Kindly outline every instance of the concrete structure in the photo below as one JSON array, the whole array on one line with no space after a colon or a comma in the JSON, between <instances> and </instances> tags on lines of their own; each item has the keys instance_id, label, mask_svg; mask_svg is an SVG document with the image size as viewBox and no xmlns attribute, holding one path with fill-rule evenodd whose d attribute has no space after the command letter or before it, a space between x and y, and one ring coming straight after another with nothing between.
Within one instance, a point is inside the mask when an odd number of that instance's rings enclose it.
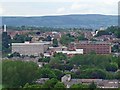
<instances>
[{"instance_id":1,"label":"concrete structure","mask_svg":"<svg viewBox=\"0 0 120 90\"><path fill-rule=\"evenodd\" d=\"M83 54L83 49L77 49L74 51L56 51L56 53L63 53L68 55L72 55Z\"/></svg>"},{"instance_id":2,"label":"concrete structure","mask_svg":"<svg viewBox=\"0 0 120 90\"><path fill-rule=\"evenodd\" d=\"M38 79L34 82L38 84L44 84L47 80L48 82L49 78L39 78L41 79Z\"/></svg>"},{"instance_id":3,"label":"concrete structure","mask_svg":"<svg viewBox=\"0 0 120 90\"><path fill-rule=\"evenodd\" d=\"M119 81L117 80L101 80L103 81L99 82L97 86L99 87L97 88L119 88Z\"/></svg>"},{"instance_id":4,"label":"concrete structure","mask_svg":"<svg viewBox=\"0 0 120 90\"><path fill-rule=\"evenodd\" d=\"M68 74L66 75L61 78L61 82L65 83L63 82L69 82L71 80L71 76L72 75Z\"/></svg>"},{"instance_id":5,"label":"concrete structure","mask_svg":"<svg viewBox=\"0 0 120 90\"><path fill-rule=\"evenodd\" d=\"M49 49L51 52L62 51L66 51L67 49L68 48L64 46L60 46L58 47L49 47Z\"/></svg>"},{"instance_id":6,"label":"concrete structure","mask_svg":"<svg viewBox=\"0 0 120 90\"><path fill-rule=\"evenodd\" d=\"M77 84L84 84L88 85L94 82L97 86L99 88L119 88L119 80L111 80L97 79L72 79L70 74L68 74L66 75L61 78L61 82L62 82L67 86L65 87L70 88L72 85Z\"/></svg>"},{"instance_id":7,"label":"concrete structure","mask_svg":"<svg viewBox=\"0 0 120 90\"><path fill-rule=\"evenodd\" d=\"M7 27L8 26L4 25L4 31L2 32L7 32Z\"/></svg>"},{"instance_id":8,"label":"concrete structure","mask_svg":"<svg viewBox=\"0 0 120 90\"><path fill-rule=\"evenodd\" d=\"M110 54L111 52L111 44L106 42L98 42L86 41L82 41L78 43L73 43L68 46L68 49L72 50L73 48L73 50L76 49L83 49L83 53L86 54L90 54L88 53L95 52L97 54Z\"/></svg>"},{"instance_id":9,"label":"concrete structure","mask_svg":"<svg viewBox=\"0 0 120 90\"><path fill-rule=\"evenodd\" d=\"M18 52L23 55L30 55L28 56L33 55L38 56L42 53L43 55L44 53L48 48L50 44L50 42L46 42L34 43L24 42L26 43L12 43L12 53L17 52Z\"/></svg>"}]
</instances>

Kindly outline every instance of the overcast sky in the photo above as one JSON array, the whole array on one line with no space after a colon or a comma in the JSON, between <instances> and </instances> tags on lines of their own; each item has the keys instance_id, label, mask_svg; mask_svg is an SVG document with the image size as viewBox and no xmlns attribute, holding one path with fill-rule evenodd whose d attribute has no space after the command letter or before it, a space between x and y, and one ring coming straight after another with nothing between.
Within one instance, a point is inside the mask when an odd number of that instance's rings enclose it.
<instances>
[{"instance_id":1,"label":"overcast sky","mask_svg":"<svg viewBox=\"0 0 120 90\"><path fill-rule=\"evenodd\" d=\"M118 13L118 4L119 0L29 0L29 2L26 1L28 0L20 0L22 1L14 0L1 0L0 5L0 15L5 16L5 15L10 16L37 16L54 15L59 15L76 14L98 14L113 15L117 15Z\"/></svg>"}]
</instances>

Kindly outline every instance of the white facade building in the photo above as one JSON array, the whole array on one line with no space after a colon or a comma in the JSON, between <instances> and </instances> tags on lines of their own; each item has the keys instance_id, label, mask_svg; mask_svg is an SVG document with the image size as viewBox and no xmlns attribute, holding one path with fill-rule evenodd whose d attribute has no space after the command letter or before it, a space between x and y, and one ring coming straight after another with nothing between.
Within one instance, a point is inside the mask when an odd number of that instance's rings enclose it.
<instances>
[{"instance_id":1,"label":"white facade building","mask_svg":"<svg viewBox=\"0 0 120 90\"><path fill-rule=\"evenodd\" d=\"M56 53L63 53L68 55L73 54L71 55L79 54L83 54L83 49L77 49L74 51L56 51Z\"/></svg>"}]
</instances>

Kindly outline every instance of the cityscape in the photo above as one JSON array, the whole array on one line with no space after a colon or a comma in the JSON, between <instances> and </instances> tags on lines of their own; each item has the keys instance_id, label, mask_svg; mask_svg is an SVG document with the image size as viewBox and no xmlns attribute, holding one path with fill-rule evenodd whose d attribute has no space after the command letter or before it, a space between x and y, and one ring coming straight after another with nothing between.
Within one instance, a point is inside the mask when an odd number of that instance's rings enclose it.
<instances>
[{"instance_id":1,"label":"cityscape","mask_svg":"<svg viewBox=\"0 0 120 90\"><path fill-rule=\"evenodd\" d=\"M67 89L71 88L76 89L86 89L90 90L105 89L117 89L119 90L120 86L120 28L116 21L117 15L89 14L67 14L69 15L39 16L24 17L18 16L2 16L3 20L2 25L0 28L2 39L0 43L0 51L2 54L2 81L0 87L4 90L14 89L18 88L23 89L60 89L58 88Z\"/></svg>"}]
</instances>

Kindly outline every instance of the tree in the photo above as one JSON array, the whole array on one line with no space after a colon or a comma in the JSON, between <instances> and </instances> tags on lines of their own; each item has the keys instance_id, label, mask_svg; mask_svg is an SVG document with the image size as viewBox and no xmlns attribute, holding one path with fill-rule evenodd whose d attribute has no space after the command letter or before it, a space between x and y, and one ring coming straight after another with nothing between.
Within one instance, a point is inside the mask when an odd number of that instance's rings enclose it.
<instances>
[{"instance_id":1,"label":"tree","mask_svg":"<svg viewBox=\"0 0 120 90\"><path fill-rule=\"evenodd\" d=\"M108 35L110 35L110 33L108 31L104 30L100 31L99 31L96 36Z\"/></svg>"},{"instance_id":2,"label":"tree","mask_svg":"<svg viewBox=\"0 0 120 90\"><path fill-rule=\"evenodd\" d=\"M119 66L115 63L111 63L106 65L106 70L108 71L112 71L113 72L117 71L118 67Z\"/></svg>"},{"instance_id":3,"label":"tree","mask_svg":"<svg viewBox=\"0 0 120 90\"><path fill-rule=\"evenodd\" d=\"M65 34L67 35L62 35L61 40L60 38L60 43L64 45L67 45L71 42L75 41L75 38L69 34Z\"/></svg>"},{"instance_id":4,"label":"tree","mask_svg":"<svg viewBox=\"0 0 120 90\"><path fill-rule=\"evenodd\" d=\"M9 58L16 57L20 57L21 56L20 53L16 52L13 53L7 56Z\"/></svg>"},{"instance_id":5,"label":"tree","mask_svg":"<svg viewBox=\"0 0 120 90\"><path fill-rule=\"evenodd\" d=\"M79 37L78 35L78 40L88 40L87 37L86 39L84 35L80 35Z\"/></svg>"},{"instance_id":6,"label":"tree","mask_svg":"<svg viewBox=\"0 0 120 90\"><path fill-rule=\"evenodd\" d=\"M6 88L20 88L18 87L23 86L27 83L31 83L38 78L39 74L38 76L38 65L36 63L32 62L15 61L8 60L4 60L2 63L2 77L3 75L2 80L3 86Z\"/></svg>"},{"instance_id":7,"label":"tree","mask_svg":"<svg viewBox=\"0 0 120 90\"><path fill-rule=\"evenodd\" d=\"M32 39L32 37L30 37L27 35L19 35L17 34L13 37L12 42L15 43L24 43L26 41L31 41Z\"/></svg>"},{"instance_id":8,"label":"tree","mask_svg":"<svg viewBox=\"0 0 120 90\"><path fill-rule=\"evenodd\" d=\"M117 57L118 68L120 69L120 56Z\"/></svg>"},{"instance_id":9,"label":"tree","mask_svg":"<svg viewBox=\"0 0 120 90\"><path fill-rule=\"evenodd\" d=\"M57 57L54 57L50 60L49 65L53 68L59 68L60 64L61 64L61 60Z\"/></svg>"},{"instance_id":10,"label":"tree","mask_svg":"<svg viewBox=\"0 0 120 90\"><path fill-rule=\"evenodd\" d=\"M39 71L39 78L51 78L49 79L53 78L57 78L57 77L54 73L50 68L40 68Z\"/></svg>"},{"instance_id":11,"label":"tree","mask_svg":"<svg viewBox=\"0 0 120 90\"><path fill-rule=\"evenodd\" d=\"M42 85L37 84L33 84L31 85L28 83L26 83L23 88L28 90L28 89L32 90L30 89L37 89L35 88L39 89L37 88L42 88Z\"/></svg>"},{"instance_id":12,"label":"tree","mask_svg":"<svg viewBox=\"0 0 120 90\"><path fill-rule=\"evenodd\" d=\"M54 69L53 71L55 75L56 75L58 80L61 80L61 78L64 74L61 70L57 69Z\"/></svg>"},{"instance_id":13,"label":"tree","mask_svg":"<svg viewBox=\"0 0 120 90\"><path fill-rule=\"evenodd\" d=\"M64 83L60 82L57 82L54 87L55 88L65 88L65 87Z\"/></svg>"},{"instance_id":14,"label":"tree","mask_svg":"<svg viewBox=\"0 0 120 90\"><path fill-rule=\"evenodd\" d=\"M80 84L74 84L70 87L73 88L88 88L88 85Z\"/></svg>"},{"instance_id":15,"label":"tree","mask_svg":"<svg viewBox=\"0 0 120 90\"><path fill-rule=\"evenodd\" d=\"M50 61L50 57L41 57L43 58L39 58L38 62L49 62Z\"/></svg>"},{"instance_id":16,"label":"tree","mask_svg":"<svg viewBox=\"0 0 120 90\"><path fill-rule=\"evenodd\" d=\"M117 38L120 38L120 27L118 26L110 26L112 27L108 27L106 31L113 33Z\"/></svg>"},{"instance_id":17,"label":"tree","mask_svg":"<svg viewBox=\"0 0 120 90\"><path fill-rule=\"evenodd\" d=\"M120 72L119 70L116 74L116 78L119 79L120 79Z\"/></svg>"},{"instance_id":18,"label":"tree","mask_svg":"<svg viewBox=\"0 0 120 90\"><path fill-rule=\"evenodd\" d=\"M7 34L7 32L3 32L2 35L2 49L3 55L5 53L6 54L11 52L11 39L10 35Z\"/></svg>"},{"instance_id":19,"label":"tree","mask_svg":"<svg viewBox=\"0 0 120 90\"><path fill-rule=\"evenodd\" d=\"M106 72L104 70L100 69L94 69L89 71L91 72L87 75L90 75L90 78L101 79L105 79L106 77Z\"/></svg>"},{"instance_id":20,"label":"tree","mask_svg":"<svg viewBox=\"0 0 120 90\"><path fill-rule=\"evenodd\" d=\"M61 53L56 53L52 56L59 58L61 60L66 60L67 58L67 56L65 54Z\"/></svg>"},{"instance_id":21,"label":"tree","mask_svg":"<svg viewBox=\"0 0 120 90\"><path fill-rule=\"evenodd\" d=\"M93 82L89 85L89 89L91 90L95 90L97 87L95 83Z\"/></svg>"},{"instance_id":22,"label":"tree","mask_svg":"<svg viewBox=\"0 0 120 90\"><path fill-rule=\"evenodd\" d=\"M47 81L43 84L42 88L54 88L54 87L58 81L59 80L53 78Z\"/></svg>"},{"instance_id":23,"label":"tree","mask_svg":"<svg viewBox=\"0 0 120 90\"><path fill-rule=\"evenodd\" d=\"M53 47L58 47L58 43L57 39L53 39Z\"/></svg>"},{"instance_id":24,"label":"tree","mask_svg":"<svg viewBox=\"0 0 120 90\"><path fill-rule=\"evenodd\" d=\"M52 37L51 39L51 36L46 36L48 37L44 40L49 41L51 41Z\"/></svg>"}]
</instances>

